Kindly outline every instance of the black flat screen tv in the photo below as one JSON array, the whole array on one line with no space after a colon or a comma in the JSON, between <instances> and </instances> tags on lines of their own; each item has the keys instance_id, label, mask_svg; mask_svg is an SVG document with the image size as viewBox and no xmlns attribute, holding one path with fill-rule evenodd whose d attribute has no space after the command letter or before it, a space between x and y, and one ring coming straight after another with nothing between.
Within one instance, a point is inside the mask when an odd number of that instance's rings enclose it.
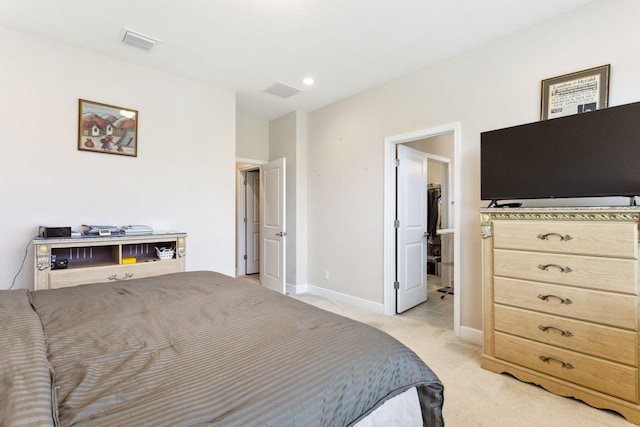
<instances>
[{"instance_id":1,"label":"black flat screen tv","mask_svg":"<svg viewBox=\"0 0 640 427\"><path fill-rule=\"evenodd\" d=\"M492 205L499 201L510 200L556 198L582 198L616 196L631 197L640 195L640 102L547 120L481 133L481 200L490 200Z\"/></svg>"}]
</instances>

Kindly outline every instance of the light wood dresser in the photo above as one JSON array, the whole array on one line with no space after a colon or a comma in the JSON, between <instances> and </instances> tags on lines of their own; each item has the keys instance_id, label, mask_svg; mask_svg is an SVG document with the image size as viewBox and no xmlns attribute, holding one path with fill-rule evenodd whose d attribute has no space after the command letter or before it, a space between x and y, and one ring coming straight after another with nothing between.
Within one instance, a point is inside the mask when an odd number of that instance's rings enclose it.
<instances>
[{"instance_id":1,"label":"light wood dresser","mask_svg":"<svg viewBox=\"0 0 640 427\"><path fill-rule=\"evenodd\" d=\"M185 271L186 243L186 233L174 232L167 232L144 235L130 235L98 237L56 238L35 238L32 243L34 250L34 290L51 289L84 284L126 280ZM162 260L157 256L156 247L175 250L172 258ZM68 263L65 269L56 269L52 264L52 256L58 261L64 260Z\"/></svg>"},{"instance_id":2,"label":"light wood dresser","mask_svg":"<svg viewBox=\"0 0 640 427\"><path fill-rule=\"evenodd\" d=\"M595 407L615 410L633 423L640 424L639 369L638 230L640 222L640 208L542 208L538 209L512 208L481 209L481 226L483 243L484 319L484 345L481 367L497 373L506 372L523 381L535 383L556 394L575 397Z\"/></svg>"}]
</instances>

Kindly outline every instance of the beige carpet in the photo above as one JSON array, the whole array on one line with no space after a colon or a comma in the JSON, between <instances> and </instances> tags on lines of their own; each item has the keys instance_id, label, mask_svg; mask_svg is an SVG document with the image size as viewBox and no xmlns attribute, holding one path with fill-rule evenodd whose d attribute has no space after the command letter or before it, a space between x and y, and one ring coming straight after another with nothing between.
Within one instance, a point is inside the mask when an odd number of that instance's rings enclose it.
<instances>
[{"instance_id":1,"label":"beige carpet","mask_svg":"<svg viewBox=\"0 0 640 427\"><path fill-rule=\"evenodd\" d=\"M392 335L417 353L439 377L445 386L444 416L447 427L502 426L514 427L518 426L573 427L634 426L617 413L593 408L577 400L554 395L537 386L521 382L506 374L498 375L480 368L481 347L465 342L454 337L452 327L433 320L434 315L420 314L419 310L400 316L384 316L308 294L292 296L313 305L374 326ZM432 303L439 303L432 298Z\"/></svg>"}]
</instances>

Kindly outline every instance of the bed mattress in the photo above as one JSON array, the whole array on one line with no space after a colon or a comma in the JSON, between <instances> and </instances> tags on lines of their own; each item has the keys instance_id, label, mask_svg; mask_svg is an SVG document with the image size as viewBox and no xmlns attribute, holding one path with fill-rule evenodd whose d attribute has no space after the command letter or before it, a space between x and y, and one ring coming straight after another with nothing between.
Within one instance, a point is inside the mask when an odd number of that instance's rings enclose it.
<instances>
[{"instance_id":1,"label":"bed mattress","mask_svg":"<svg viewBox=\"0 0 640 427\"><path fill-rule=\"evenodd\" d=\"M261 426L353 426L389 399L415 387L422 412L423 425L442 426L443 386L434 373L409 349L387 334L374 328L325 311L251 283L212 272L187 272L117 283L95 284L25 293L42 325L37 325L46 345L47 369L41 368L40 395L55 386L52 415L63 425L120 425L189 426L198 425ZM54 383L47 385L43 377L52 378Z\"/></svg>"}]
</instances>

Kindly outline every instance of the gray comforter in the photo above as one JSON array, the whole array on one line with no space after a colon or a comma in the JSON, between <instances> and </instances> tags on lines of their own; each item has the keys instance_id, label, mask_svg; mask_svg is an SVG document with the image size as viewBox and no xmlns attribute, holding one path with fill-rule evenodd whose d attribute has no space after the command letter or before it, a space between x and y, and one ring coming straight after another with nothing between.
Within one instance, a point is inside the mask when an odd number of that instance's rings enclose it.
<instances>
[{"instance_id":1,"label":"gray comforter","mask_svg":"<svg viewBox=\"0 0 640 427\"><path fill-rule=\"evenodd\" d=\"M354 423L390 398L413 386L417 387L425 425L442 426L443 386L433 372L410 350L390 336L374 328L322 310L250 283L211 272L189 272L117 283L108 283L26 293L41 322L46 342L48 363L53 372L58 417L61 425L156 426L230 425L235 426L344 426ZM0 385L0 402L4 399L5 388ZM41 366L41 375L48 376L50 371ZM52 386L44 384L43 398Z\"/></svg>"}]
</instances>

